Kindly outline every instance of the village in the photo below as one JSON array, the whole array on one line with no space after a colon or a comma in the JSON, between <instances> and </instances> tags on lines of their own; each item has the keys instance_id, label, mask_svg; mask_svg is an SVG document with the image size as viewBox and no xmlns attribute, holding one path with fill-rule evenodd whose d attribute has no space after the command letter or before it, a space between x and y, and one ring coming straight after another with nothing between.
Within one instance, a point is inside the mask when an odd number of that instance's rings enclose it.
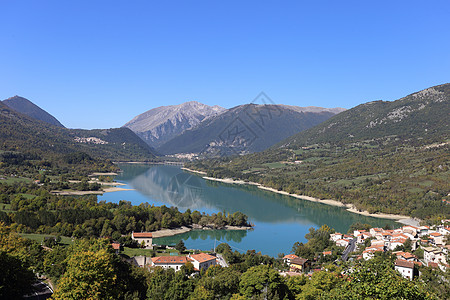
<instances>
[{"instance_id":1,"label":"village","mask_svg":"<svg viewBox=\"0 0 450 300\"><path fill-rule=\"evenodd\" d=\"M420 275L418 267L424 266L445 271L450 267L447 258L450 249L450 245L446 245L446 241L450 238L450 220L443 220L441 225L433 226L416 226L408 225L395 229L371 228L356 230L352 233L344 234L338 232L330 234L330 240L340 249L344 249L338 260L369 260L379 253L390 253L396 257L394 267L403 277L411 280ZM226 268L228 264L222 255L214 252L210 253L202 253L197 251L186 255L171 255L177 253L170 253L170 255L149 257L141 255L126 259L129 263L141 267L150 269L154 267L171 268L178 271L188 263L192 263L194 272L200 272L218 264ZM280 274L284 276L309 275L324 268L311 261L293 254L288 254L282 258L287 270L280 270ZM153 244L153 234L149 232L132 232L132 239L147 250L158 246ZM121 244L112 242L112 246L118 255L120 252ZM322 251L321 256L330 256L333 251Z\"/></svg>"}]
</instances>

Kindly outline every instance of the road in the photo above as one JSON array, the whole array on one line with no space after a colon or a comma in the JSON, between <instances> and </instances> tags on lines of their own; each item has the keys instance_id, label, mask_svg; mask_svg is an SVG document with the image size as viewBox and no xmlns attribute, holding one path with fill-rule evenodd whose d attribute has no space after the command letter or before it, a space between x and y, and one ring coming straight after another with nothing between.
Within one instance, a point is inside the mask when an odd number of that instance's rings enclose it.
<instances>
[{"instance_id":1,"label":"road","mask_svg":"<svg viewBox=\"0 0 450 300\"><path fill-rule=\"evenodd\" d=\"M219 264L220 265L223 267L227 267L229 266L228 263L227 263L222 255L223 254L218 254L216 255L217 261Z\"/></svg>"},{"instance_id":2,"label":"road","mask_svg":"<svg viewBox=\"0 0 450 300\"><path fill-rule=\"evenodd\" d=\"M41 281L36 281L33 285L34 292L33 293L29 295L23 296L24 299L37 300L42 300L50 298L52 296L53 292L51 288L48 285Z\"/></svg>"},{"instance_id":3,"label":"road","mask_svg":"<svg viewBox=\"0 0 450 300\"><path fill-rule=\"evenodd\" d=\"M349 244L344 251L341 257L342 262L343 261L347 261L349 254L355 250L356 246L356 238L353 238L349 243Z\"/></svg>"}]
</instances>

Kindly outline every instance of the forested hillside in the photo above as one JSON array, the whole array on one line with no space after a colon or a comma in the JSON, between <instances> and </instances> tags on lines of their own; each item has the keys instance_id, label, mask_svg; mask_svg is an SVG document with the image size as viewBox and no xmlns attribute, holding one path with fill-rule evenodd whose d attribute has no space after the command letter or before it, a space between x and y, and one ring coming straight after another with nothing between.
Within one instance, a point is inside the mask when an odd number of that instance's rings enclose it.
<instances>
[{"instance_id":1,"label":"forested hillside","mask_svg":"<svg viewBox=\"0 0 450 300\"><path fill-rule=\"evenodd\" d=\"M126 128L99 130L73 130L54 126L14 111L4 104L0 102L0 151L12 151L35 154L43 158L48 158L50 157L58 159L67 154L75 152L83 152L95 158L118 160L148 160L154 158L151 148L146 144L130 130Z\"/></svg>"},{"instance_id":2,"label":"forested hillside","mask_svg":"<svg viewBox=\"0 0 450 300\"><path fill-rule=\"evenodd\" d=\"M373 102L364 104L339 114L319 125L285 140L267 151L226 160L196 161L188 166L198 170L207 171L209 176L238 178L260 183L266 186L292 193L311 196L323 199L335 199L345 203L353 204L359 209L371 212L400 213L422 218L450 215L450 205L443 201L450 192L449 180L450 176L450 126L449 122L450 106L450 83L424 90L393 102Z\"/></svg>"}]
</instances>

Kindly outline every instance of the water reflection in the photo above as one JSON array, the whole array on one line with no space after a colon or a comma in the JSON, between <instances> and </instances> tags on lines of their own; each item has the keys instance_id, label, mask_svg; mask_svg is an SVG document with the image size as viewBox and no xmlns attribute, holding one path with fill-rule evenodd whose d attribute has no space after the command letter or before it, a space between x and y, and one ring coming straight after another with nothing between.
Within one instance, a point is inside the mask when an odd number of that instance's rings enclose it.
<instances>
[{"instance_id":1,"label":"water reflection","mask_svg":"<svg viewBox=\"0 0 450 300\"><path fill-rule=\"evenodd\" d=\"M340 231L346 232L350 225L357 222L370 224L374 226L382 227L387 224L394 225L394 221L374 218L351 213L341 208L312 202L270 192L259 189L255 186L243 185L233 185L205 180L201 177L184 172L179 167L158 165L129 165L125 164L120 166L124 172L116 179L127 182L130 186L151 199L156 200L170 206L176 206L182 211L187 209L212 212L223 211L231 213L239 210L247 215L251 221L260 223L283 224L289 223L310 226L326 224Z\"/></svg>"},{"instance_id":2,"label":"water reflection","mask_svg":"<svg viewBox=\"0 0 450 300\"><path fill-rule=\"evenodd\" d=\"M195 241L197 240L210 241L208 240L227 242L241 243L242 239L247 236L247 230L192 230L192 231L181 234L174 236L158 238L153 239L155 244L164 245L172 245L177 243L181 239L186 241L191 240Z\"/></svg>"}]
</instances>

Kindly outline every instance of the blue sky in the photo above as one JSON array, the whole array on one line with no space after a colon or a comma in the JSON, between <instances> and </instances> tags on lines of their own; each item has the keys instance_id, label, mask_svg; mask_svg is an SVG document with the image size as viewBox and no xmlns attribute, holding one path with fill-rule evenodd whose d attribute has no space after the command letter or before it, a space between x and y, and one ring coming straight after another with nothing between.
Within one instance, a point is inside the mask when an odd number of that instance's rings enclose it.
<instances>
[{"instance_id":1,"label":"blue sky","mask_svg":"<svg viewBox=\"0 0 450 300\"><path fill-rule=\"evenodd\" d=\"M155 107L194 100L211 105L220 105L227 108L250 102L263 90L274 102L302 106L344 107L349 108L368 101L379 100L394 100L411 93L435 85L450 82L450 1L213 1L34 1L0 0L0 100L17 94L29 99L58 118L65 126L73 128L101 128L120 127L136 115Z\"/></svg>"}]
</instances>

